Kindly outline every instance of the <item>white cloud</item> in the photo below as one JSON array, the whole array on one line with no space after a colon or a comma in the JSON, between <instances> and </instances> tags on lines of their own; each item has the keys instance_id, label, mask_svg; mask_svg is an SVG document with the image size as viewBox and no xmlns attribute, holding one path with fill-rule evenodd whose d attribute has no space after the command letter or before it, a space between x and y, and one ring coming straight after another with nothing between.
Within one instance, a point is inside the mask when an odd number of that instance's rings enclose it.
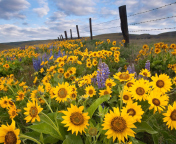
<instances>
[{"instance_id":1,"label":"white cloud","mask_svg":"<svg viewBox=\"0 0 176 144\"><path fill-rule=\"evenodd\" d=\"M41 7L37 8L34 8L33 11L37 13L39 17L43 17L43 16L47 15L50 9L49 10L48 4L46 0L38 0L38 2Z\"/></svg>"},{"instance_id":2,"label":"white cloud","mask_svg":"<svg viewBox=\"0 0 176 144\"><path fill-rule=\"evenodd\" d=\"M62 11L68 15L75 15L79 16L88 15L96 12L96 10L94 6L97 4L92 0L85 0L87 1L83 0L54 0L54 2L55 2L58 9Z\"/></svg>"},{"instance_id":3,"label":"white cloud","mask_svg":"<svg viewBox=\"0 0 176 144\"><path fill-rule=\"evenodd\" d=\"M1 0L0 3L0 19L3 19L8 20L14 18L16 18L23 19L27 17L23 14L22 15L22 10L27 9L30 5L30 3L26 0Z\"/></svg>"}]
</instances>

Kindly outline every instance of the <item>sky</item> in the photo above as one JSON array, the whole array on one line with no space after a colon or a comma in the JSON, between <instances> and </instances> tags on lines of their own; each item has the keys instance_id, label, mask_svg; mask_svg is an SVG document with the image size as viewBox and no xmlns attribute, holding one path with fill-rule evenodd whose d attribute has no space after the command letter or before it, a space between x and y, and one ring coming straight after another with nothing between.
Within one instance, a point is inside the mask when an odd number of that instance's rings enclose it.
<instances>
[{"instance_id":1,"label":"sky","mask_svg":"<svg viewBox=\"0 0 176 144\"><path fill-rule=\"evenodd\" d=\"M146 11L166 5L172 3L176 2L176 0L110 0L0 0L0 43L14 42L21 41L36 40L57 39L61 34L65 37L64 31L67 31L67 36L70 37L70 29L72 29L72 33L73 37L77 37L76 25L78 25L80 36L90 36L89 19L90 17L92 20L92 25L93 35L97 35L107 33L121 33L119 14L119 7L126 4L127 16ZM147 30L156 29L171 28L176 27L176 9L173 7L176 7L176 3L171 5L155 10L145 13L136 15L135 16L127 17L128 25L128 29L130 34L157 34L172 31L176 31L176 29L154 30L150 31L138 31L140 30ZM144 23L134 25L132 24L156 19L170 17L175 15L175 17ZM137 30L138 32L132 32Z\"/></svg>"}]
</instances>

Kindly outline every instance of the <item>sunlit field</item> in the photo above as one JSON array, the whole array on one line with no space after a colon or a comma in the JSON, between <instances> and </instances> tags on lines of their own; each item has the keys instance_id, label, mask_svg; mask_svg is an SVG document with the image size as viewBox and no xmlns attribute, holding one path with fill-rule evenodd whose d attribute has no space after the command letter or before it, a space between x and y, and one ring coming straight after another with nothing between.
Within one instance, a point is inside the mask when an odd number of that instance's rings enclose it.
<instances>
[{"instance_id":1,"label":"sunlit field","mask_svg":"<svg viewBox=\"0 0 176 144\"><path fill-rule=\"evenodd\" d=\"M85 39L54 41L47 44L42 44L15 48L1 51L0 54L0 143L11 144L31 144L35 143L40 144L128 144L174 144L176 140L176 44L157 41L153 44L147 43L137 47L131 45L124 47L125 40L115 41L109 39L103 40L89 40Z\"/></svg>"}]
</instances>

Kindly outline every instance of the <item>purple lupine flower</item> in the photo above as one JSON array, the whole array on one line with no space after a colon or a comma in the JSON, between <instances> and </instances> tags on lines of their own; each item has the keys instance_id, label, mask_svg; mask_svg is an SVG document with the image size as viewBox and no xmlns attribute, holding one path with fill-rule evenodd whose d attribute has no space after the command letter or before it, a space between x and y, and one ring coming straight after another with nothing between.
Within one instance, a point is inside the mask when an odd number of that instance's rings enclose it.
<instances>
[{"instance_id":1,"label":"purple lupine flower","mask_svg":"<svg viewBox=\"0 0 176 144\"><path fill-rule=\"evenodd\" d=\"M145 64L145 69L149 70L150 72L150 61L148 59Z\"/></svg>"},{"instance_id":2,"label":"purple lupine flower","mask_svg":"<svg viewBox=\"0 0 176 144\"><path fill-rule=\"evenodd\" d=\"M39 56L38 59L33 59L35 58L32 59L33 63L33 68L34 66L35 71L37 71L43 67L42 65L41 67L41 58Z\"/></svg>"},{"instance_id":3,"label":"purple lupine flower","mask_svg":"<svg viewBox=\"0 0 176 144\"><path fill-rule=\"evenodd\" d=\"M132 69L130 65L128 65L127 69L130 75L132 73Z\"/></svg>"},{"instance_id":4,"label":"purple lupine flower","mask_svg":"<svg viewBox=\"0 0 176 144\"><path fill-rule=\"evenodd\" d=\"M97 74L96 79L97 77L97 82L98 88L102 88L105 87L105 82L108 77L109 77L110 71L108 65L105 63L103 61L103 64L101 59L100 58L99 62Z\"/></svg>"},{"instance_id":5,"label":"purple lupine flower","mask_svg":"<svg viewBox=\"0 0 176 144\"><path fill-rule=\"evenodd\" d=\"M101 105L104 110L104 108L105 106L103 102Z\"/></svg>"}]
</instances>

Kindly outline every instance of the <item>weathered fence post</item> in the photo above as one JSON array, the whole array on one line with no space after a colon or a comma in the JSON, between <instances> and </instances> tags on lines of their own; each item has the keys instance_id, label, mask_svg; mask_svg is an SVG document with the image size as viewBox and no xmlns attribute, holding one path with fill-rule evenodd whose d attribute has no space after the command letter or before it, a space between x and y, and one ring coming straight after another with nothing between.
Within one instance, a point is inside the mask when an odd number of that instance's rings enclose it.
<instances>
[{"instance_id":1,"label":"weathered fence post","mask_svg":"<svg viewBox=\"0 0 176 144\"><path fill-rule=\"evenodd\" d=\"M58 41L60 41L60 38L58 36Z\"/></svg>"},{"instance_id":2,"label":"weathered fence post","mask_svg":"<svg viewBox=\"0 0 176 144\"><path fill-rule=\"evenodd\" d=\"M92 27L91 18L89 18L90 31L90 35L91 41L93 39L92 34Z\"/></svg>"},{"instance_id":3,"label":"weathered fence post","mask_svg":"<svg viewBox=\"0 0 176 144\"><path fill-rule=\"evenodd\" d=\"M121 6L119 8L119 12L121 23L121 28L124 40L125 40L125 46L126 48L129 43L129 38L128 27L127 18L126 9L126 5Z\"/></svg>"},{"instance_id":4,"label":"weathered fence post","mask_svg":"<svg viewBox=\"0 0 176 144\"><path fill-rule=\"evenodd\" d=\"M67 40L67 33L68 32L64 31L65 35L65 39Z\"/></svg>"},{"instance_id":5,"label":"weathered fence post","mask_svg":"<svg viewBox=\"0 0 176 144\"><path fill-rule=\"evenodd\" d=\"M77 24L76 26L78 38L79 40L80 38L78 26Z\"/></svg>"},{"instance_id":6,"label":"weathered fence post","mask_svg":"<svg viewBox=\"0 0 176 144\"><path fill-rule=\"evenodd\" d=\"M60 41L62 41L62 35L60 35Z\"/></svg>"},{"instance_id":7,"label":"weathered fence post","mask_svg":"<svg viewBox=\"0 0 176 144\"><path fill-rule=\"evenodd\" d=\"M72 40L72 30L70 28L70 36Z\"/></svg>"}]
</instances>

